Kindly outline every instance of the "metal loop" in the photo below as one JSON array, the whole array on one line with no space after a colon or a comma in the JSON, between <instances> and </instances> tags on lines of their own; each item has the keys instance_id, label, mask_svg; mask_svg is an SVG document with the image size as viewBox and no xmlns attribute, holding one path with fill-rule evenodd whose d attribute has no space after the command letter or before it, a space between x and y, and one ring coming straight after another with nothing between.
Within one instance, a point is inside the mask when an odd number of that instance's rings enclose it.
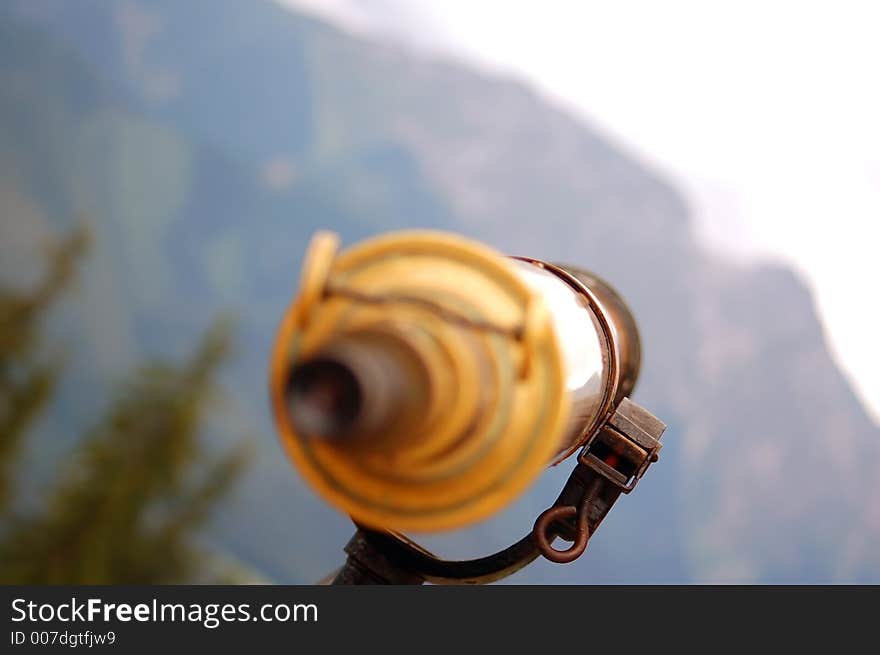
<instances>
[{"instance_id":1,"label":"metal loop","mask_svg":"<svg viewBox=\"0 0 880 655\"><path fill-rule=\"evenodd\" d=\"M542 555L551 562L563 564L572 562L582 555L588 545L589 537L588 512L588 503L583 503L580 508L569 505L557 506L547 509L539 516L534 525L533 534L537 547ZM551 545L555 538L559 536L557 532L553 530L553 524L560 520L573 517L577 518L575 538L571 546L564 550L557 550Z\"/></svg>"},{"instance_id":2,"label":"metal loop","mask_svg":"<svg viewBox=\"0 0 880 655\"><path fill-rule=\"evenodd\" d=\"M587 520L593 503L602 488L603 480L600 476L593 478L584 491L583 466L579 465L574 468L560 494L558 503L542 514L535 523L533 530L515 543L493 554L475 559L452 561L436 557L403 534L393 532L375 531L358 524L358 531L382 552L393 558L398 565L417 574L427 581L438 584L483 584L499 580L516 572L542 555L551 561L565 563L572 561L585 551L590 534ZM567 530L559 531L559 522L577 515L576 527L584 526L582 532L575 536L575 544L566 551L555 551L549 542L561 535L566 538L575 526L565 526ZM574 500L580 504L580 511L573 505L567 504ZM561 552L564 559L556 559ZM613 497L608 503L614 503ZM583 548L579 547L584 540Z\"/></svg>"}]
</instances>

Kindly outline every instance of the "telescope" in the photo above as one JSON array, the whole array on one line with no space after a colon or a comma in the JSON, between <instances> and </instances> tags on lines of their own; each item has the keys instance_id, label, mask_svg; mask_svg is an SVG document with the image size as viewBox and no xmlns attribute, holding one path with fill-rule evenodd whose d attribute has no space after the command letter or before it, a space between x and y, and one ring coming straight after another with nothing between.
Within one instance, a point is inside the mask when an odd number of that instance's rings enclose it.
<instances>
[{"instance_id":1,"label":"telescope","mask_svg":"<svg viewBox=\"0 0 880 655\"><path fill-rule=\"evenodd\" d=\"M560 564L575 560L620 494L629 493L658 455L665 424L630 399L640 370L641 348L636 322L623 300L608 283L585 270L524 257L507 257L486 246L457 235L432 231L403 231L375 237L340 252L336 234L318 232L306 252L297 294L281 320L271 358L270 389L274 417L283 447L305 480L323 499L351 517L359 529L346 548L348 560L333 582L490 582L510 574L541 555ZM577 464L558 498L520 541L495 554L461 562L434 557L405 534L453 530L489 518L521 496L547 466L558 464L576 453ZM558 537L573 543L560 551L552 545Z\"/></svg>"}]
</instances>

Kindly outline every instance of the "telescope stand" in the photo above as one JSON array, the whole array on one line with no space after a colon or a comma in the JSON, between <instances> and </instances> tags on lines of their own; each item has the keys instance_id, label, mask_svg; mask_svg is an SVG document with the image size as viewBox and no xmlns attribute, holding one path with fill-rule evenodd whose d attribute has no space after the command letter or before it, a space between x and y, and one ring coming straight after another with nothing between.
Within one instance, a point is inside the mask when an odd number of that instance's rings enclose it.
<instances>
[{"instance_id":1,"label":"telescope stand","mask_svg":"<svg viewBox=\"0 0 880 655\"><path fill-rule=\"evenodd\" d=\"M330 584L335 585L388 584L408 585L413 584L417 585L425 583L425 579L413 571L407 569L402 563L387 555L378 544L373 543L362 529L358 529L346 545L345 550L348 556L344 565L335 573Z\"/></svg>"},{"instance_id":2,"label":"telescope stand","mask_svg":"<svg viewBox=\"0 0 880 655\"><path fill-rule=\"evenodd\" d=\"M348 560L332 579L331 584L422 584L426 582L445 584L480 584L496 581L516 572L540 556L560 564L572 562L585 551L589 539L620 495L630 493L652 462L658 461L660 438L666 426L646 410L625 398L603 428L586 443L578 456L578 462L554 504L537 518L531 531L516 543L491 555L473 560L451 561L438 558L402 534L378 531L360 526L345 548ZM552 545L557 537L573 543L568 549L558 551Z\"/></svg>"}]
</instances>

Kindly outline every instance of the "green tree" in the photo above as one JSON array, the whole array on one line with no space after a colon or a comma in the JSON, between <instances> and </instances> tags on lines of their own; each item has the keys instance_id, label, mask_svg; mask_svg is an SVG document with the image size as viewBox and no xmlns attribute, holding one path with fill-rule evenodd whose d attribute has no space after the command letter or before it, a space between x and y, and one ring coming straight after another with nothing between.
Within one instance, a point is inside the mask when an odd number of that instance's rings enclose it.
<instances>
[{"instance_id":1,"label":"green tree","mask_svg":"<svg viewBox=\"0 0 880 655\"><path fill-rule=\"evenodd\" d=\"M72 278L76 263L84 253L90 240L86 228L80 228L51 248L48 271L34 290L0 289L0 520L8 512L12 499L12 478L25 433L35 418L40 415L51 395L59 375L62 363L55 357L44 357L40 326L53 302L66 287Z\"/></svg>"},{"instance_id":2,"label":"green tree","mask_svg":"<svg viewBox=\"0 0 880 655\"><path fill-rule=\"evenodd\" d=\"M0 582L8 584L112 584L116 583L147 584L226 579L198 539L198 532L225 493L229 491L245 464L246 454L241 446L218 453L201 438L207 413L219 408L217 374L229 354L230 330L227 322L218 322L206 333L192 358L181 364L154 361L139 368L123 383L104 416L80 439L62 464L39 512L14 512L12 478L29 424L46 407L59 372L58 361L42 362L39 353L39 323L51 301L63 289L86 242L79 233L66 240L55 253L45 282L29 295L4 292L0 360L2 368L2 448L0 452L0 478L5 526L0 532Z\"/></svg>"}]
</instances>

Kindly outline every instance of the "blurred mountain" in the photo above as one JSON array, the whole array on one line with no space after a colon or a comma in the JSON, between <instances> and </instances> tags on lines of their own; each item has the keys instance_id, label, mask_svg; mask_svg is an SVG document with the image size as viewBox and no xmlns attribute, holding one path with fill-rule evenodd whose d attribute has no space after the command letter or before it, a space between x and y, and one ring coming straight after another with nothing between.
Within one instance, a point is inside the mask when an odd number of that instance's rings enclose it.
<instances>
[{"instance_id":1,"label":"blurred mountain","mask_svg":"<svg viewBox=\"0 0 880 655\"><path fill-rule=\"evenodd\" d=\"M809 292L792 272L777 266L741 267L701 250L693 238L686 205L668 182L578 119L557 109L516 80L493 77L350 35L269 2L142 0L7 0L0 9L0 207L26 209L29 222L3 223L4 276L18 273L17 263L45 226L66 225L85 213L96 227L95 253L77 301L58 316L58 331L79 347L73 380L61 394L67 399L45 431L47 447L64 440L130 362L142 354L177 352L196 336L218 309L231 308L240 316L242 352L229 378L241 414L264 431L259 455L238 498L212 532L235 555L278 581L313 582L338 563L351 526L305 489L275 443L266 401L266 362L275 324L293 292L306 239L318 226L336 229L346 242L405 225L443 228L474 236L508 252L576 263L609 278L630 302L643 330L645 361L636 398L670 423L661 462L611 514L580 562L563 567L538 562L513 579L519 582L880 582L880 437L831 359ZM431 541L449 555L475 554L519 535L554 497L570 465L564 464L548 472L521 502L489 524Z\"/></svg>"}]
</instances>

